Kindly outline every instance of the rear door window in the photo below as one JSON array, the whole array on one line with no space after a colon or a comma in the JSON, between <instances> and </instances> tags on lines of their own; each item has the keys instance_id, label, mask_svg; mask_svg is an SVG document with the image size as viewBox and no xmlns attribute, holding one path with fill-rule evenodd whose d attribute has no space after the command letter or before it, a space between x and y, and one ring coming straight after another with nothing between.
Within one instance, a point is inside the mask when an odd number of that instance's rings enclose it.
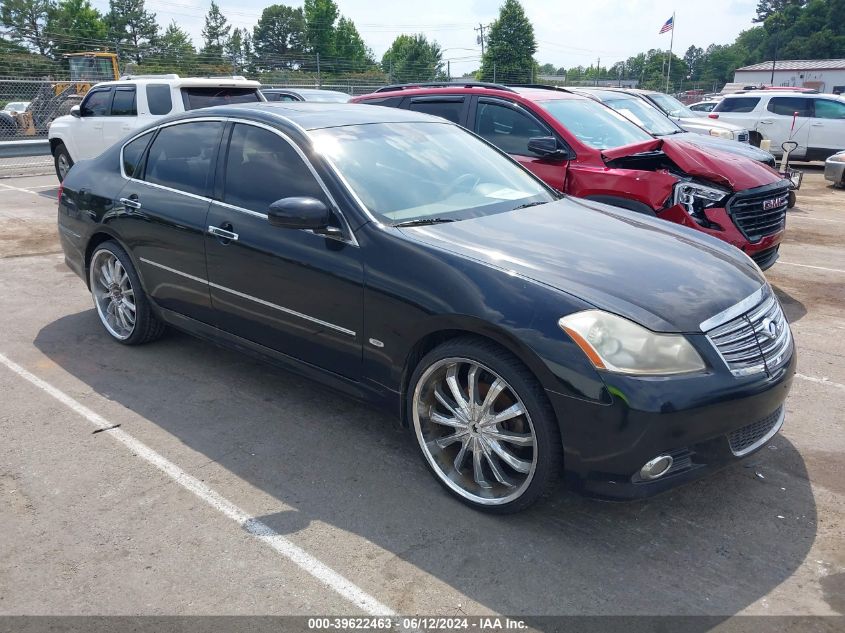
<instances>
[{"instance_id":1,"label":"rear door window","mask_svg":"<svg viewBox=\"0 0 845 633\"><path fill-rule=\"evenodd\" d=\"M718 103L713 110L715 112L723 112L748 113L753 111L760 101L760 97L740 97L736 98L727 98Z\"/></svg>"},{"instance_id":2,"label":"rear door window","mask_svg":"<svg viewBox=\"0 0 845 633\"><path fill-rule=\"evenodd\" d=\"M122 160L123 170L126 176L130 178L137 177L141 174L140 162L142 155L153 135L153 132L148 132L125 145L122 154Z\"/></svg>"},{"instance_id":3,"label":"rear door window","mask_svg":"<svg viewBox=\"0 0 845 633\"><path fill-rule=\"evenodd\" d=\"M110 111L113 91L112 87L100 89L90 91L81 105L80 110L80 115L84 117L103 116L108 116Z\"/></svg>"},{"instance_id":4,"label":"rear door window","mask_svg":"<svg viewBox=\"0 0 845 633\"><path fill-rule=\"evenodd\" d=\"M254 88L214 87L190 87L180 89L185 110L190 110L222 105L259 102L261 101L258 90Z\"/></svg>"},{"instance_id":5,"label":"rear door window","mask_svg":"<svg viewBox=\"0 0 845 633\"><path fill-rule=\"evenodd\" d=\"M412 100L408 109L428 114L442 118L457 124L461 124L465 103L465 98L457 97L459 98L416 99Z\"/></svg>"},{"instance_id":6,"label":"rear door window","mask_svg":"<svg viewBox=\"0 0 845 633\"><path fill-rule=\"evenodd\" d=\"M832 119L845 119L845 102L836 101L824 99L817 99L815 102L815 118Z\"/></svg>"},{"instance_id":7,"label":"rear door window","mask_svg":"<svg viewBox=\"0 0 845 633\"><path fill-rule=\"evenodd\" d=\"M147 84L146 91L149 113L153 115L165 115L170 113L172 109L171 89L168 84Z\"/></svg>"},{"instance_id":8,"label":"rear door window","mask_svg":"<svg viewBox=\"0 0 845 633\"><path fill-rule=\"evenodd\" d=\"M115 89L110 115L113 116L137 116L136 99L136 90L134 86L129 87L119 87Z\"/></svg>"},{"instance_id":9,"label":"rear door window","mask_svg":"<svg viewBox=\"0 0 845 633\"><path fill-rule=\"evenodd\" d=\"M527 156L534 156L533 152L528 149L528 142L531 137L553 136L551 131L538 123L535 119L522 112L503 104L479 100L476 111L474 130L478 135L495 145L508 154Z\"/></svg>"},{"instance_id":10,"label":"rear door window","mask_svg":"<svg viewBox=\"0 0 845 633\"><path fill-rule=\"evenodd\" d=\"M215 157L224 123L216 121L199 121L168 126L160 129L149 150L144 177L145 181L196 195L207 196L210 187Z\"/></svg>"},{"instance_id":11,"label":"rear door window","mask_svg":"<svg viewBox=\"0 0 845 633\"><path fill-rule=\"evenodd\" d=\"M809 117L813 116L813 108L811 99L796 97L772 97L767 106L767 110L775 114L787 116L792 116L797 112L799 117Z\"/></svg>"}]
</instances>

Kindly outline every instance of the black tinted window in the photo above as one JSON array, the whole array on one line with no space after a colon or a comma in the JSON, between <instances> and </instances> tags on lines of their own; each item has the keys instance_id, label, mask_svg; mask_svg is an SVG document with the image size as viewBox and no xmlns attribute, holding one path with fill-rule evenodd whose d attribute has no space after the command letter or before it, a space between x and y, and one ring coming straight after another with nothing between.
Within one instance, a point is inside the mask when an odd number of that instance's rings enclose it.
<instances>
[{"instance_id":1,"label":"black tinted window","mask_svg":"<svg viewBox=\"0 0 845 633\"><path fill-rule=\"evenodd\" d=\"M80 107L80 114L85 117L96 116L104 116L108 115L110 108L112 96L112 88L90 91Z\"/></svg>"},{"instance_id":2,"label":"black tinted window","mask_svg":"<svg viewBox=\"0 0 845 633\"><path fill-rule=\"evenodd\" d=\"M845 102L834 101L823 99L815 100L815 118L834 119L845 119Z\"/></svg>"},{"instance_id":3,"label":"black tinted window","mask_svg":"<svg viewBox=\"0 0 845 633\"><path fill-rule=\"evenodd\" d=\"M460 123L461 119L461 113L464 105L463 100L451 101L442 101L420 100L412 102L409 108L410 110L424 113L440 117L455 123Z\"/></svg>"},{"instance_id":4,"label":"black tinted window","mask_svg":"<svg viewBox=\"0 0 845 633\"><path fill-rule=\"evenodd\" d=\"M550 136L551 132L541 126L530 117L512 108L497 104L480 102L477 108L475 124L476 133L509 154L528 156L534 155L528 148L528 140L533 137Z\"/></svg>"},{"instance_id":5,"label":"black tinted window","mask_svg":"<svg viewBox=\"0 0 845 633\"><path fill-rule=\"evenodd\" d=\"M326 200L318 183L300 156L288 142L268 130L248 125L236 124L233 129L226 162L226 175L224 199L226 203L258 212L266 213L271 203L282 198L294 196L308 196Z\"/></svg>"},{"instance_id":6,"label":"black tinted window","mask_svg":"<svg viewBox=\"0 0 845 633\"><path fill-rule=\"evenodd\" d=\"M150 114L157 115L164 115L169 113L172 109L171 91L169 85L165 84L148 84L146 90L147 100Z\"/></svg>"},{"instance_id":7,"label":"black tinted window","mask_svg":"<svg viewBox=\"0 0 845 633\"><path fill-rule=\"evenodd\" d=\"M753 111L761 99L758 97L739 97L737 98L726 98L716 105L713 111L718 112L728 112L747 113Z\"/></svg>"},{"instance_id":8,"label":"black tinted window","mask_svg":"<svg viewBox=\"0 0 845 633\"><path fill-rule=\"evenodd\" d=\"M165 127L161 129L150 148L144 180L193 194L206 195L213 170L213 160L223 126L222 122L193 122Z\"/></svg>"},{"instance_id":9,"label":"black tinted window","mask_svg":"<svg viewBox=\"0 0 845 633\"><path fill-rule=\"evenodd\" d=\"M773 97L767 106L768 111L779 115L792 116L797 112L800 117L808 117L812 116L812 103L810 99L795 97Z\"/></svg>"},{"instance_id":10,"label":"black tinted window","mask_svg":"<svg viewBox=\"0 0 845 633\"><path fill-rule=\"evenodd\" d=\"M139 162L143 153L152 137L152 131L126 144L123 149L123 168L127 177L135 177L139 171Z\"/></svg>"},{"instance_id":11,"label":"black tinted window","mask_svg":"<svg viewBox=\"0 0 845 633\"><path fill-rule=\"evenodd\" d=\"M110 116L133 116L137 115L136 102L136 91L134 87L129 88L119 88L115 90L114 96L111 109Z\"/></svg>"},{"instance_id":12,"label":"black tinted window","mask_svg":"<svg viewBox=\"0 0 845 633\"><path fill-rule=\"evenodd\" d=\"M257 102L261 101L258 90L251 88L213 87L182 88L181 92L185 109L189 110L221 105Z\"/></svg>"}]
</instances>

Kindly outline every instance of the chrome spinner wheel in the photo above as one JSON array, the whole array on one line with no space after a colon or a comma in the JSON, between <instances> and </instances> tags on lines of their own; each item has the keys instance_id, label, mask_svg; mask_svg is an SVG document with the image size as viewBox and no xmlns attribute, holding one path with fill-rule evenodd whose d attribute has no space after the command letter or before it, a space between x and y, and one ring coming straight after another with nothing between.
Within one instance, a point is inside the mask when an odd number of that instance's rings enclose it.
<instances>
[{"instance_id":1,"label":"chrome spinner wheel","mask_svg":"<svg viewBox=\"0 0 845 633\"><path fill-rule=\"evenodd\" d=\"M64 153L59 153L56 158L56 164L59 177L62 182L67 175L70 170L71 166L69 157Z\"/></svg>"},{"instance_id":2,"label":"chrome spinner wheel","mask_svg":"<svg viewBox=\"0 0 845 633\"><path fill-rule=\"evenodd\" d=\"M118 340L124 340L130 337L135 329L136 313L135 294L128 274L119 260L112 252L106 249L101 249L94 254L90 266L90 287L100 320L109 333Z\"/></svg>"},{"instance_id":3,"label":"chrome spinner wheel","mask_svg":"<svg viewBox=\"0 0 845 633\"><path fill-rule=\"evenodd\" d=\"M416 436L425 457L437 476L457 494L476 504L490 506L506 504L520 497L531 483L537 464L537 441L533 424L527 409L513 388L499 375L484 365L466 358L446 358L433 363L421 376L414 388L412 412Z\"/></svg>"}]
</instances>

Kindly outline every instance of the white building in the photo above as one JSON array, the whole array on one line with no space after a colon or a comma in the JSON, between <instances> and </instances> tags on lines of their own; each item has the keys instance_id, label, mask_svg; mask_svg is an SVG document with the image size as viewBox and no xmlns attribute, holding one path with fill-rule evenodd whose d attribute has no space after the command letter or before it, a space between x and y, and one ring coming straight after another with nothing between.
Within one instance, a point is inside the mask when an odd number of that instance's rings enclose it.
<instances>
[{"instance_id":1,"label":"white building","mask_svg":"<svg viewBox=\"0 0 845 633\"><path fill-rule=\"evenodd\" d=\"M829 93L834 92L845 94L845 59L832 59L830 60L780 60L775 62L774 81L772 81L772 61L764 62L736 69L733 83L749 85L763 85L806 87Z\"/></svg>"}]
</instances>

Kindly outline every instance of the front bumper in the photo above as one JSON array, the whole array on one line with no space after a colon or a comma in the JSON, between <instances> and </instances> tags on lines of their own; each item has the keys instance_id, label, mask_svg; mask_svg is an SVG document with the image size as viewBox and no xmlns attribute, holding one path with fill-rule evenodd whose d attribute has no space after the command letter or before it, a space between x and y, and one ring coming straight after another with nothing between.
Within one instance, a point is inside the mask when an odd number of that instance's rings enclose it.
<instances>
[{"instance_id":1,"label":"front bumper","mask_svg":"<svg viewBox=\"0 0 845 633\"><path fill-rule=\"evenodd\" d=\"M610 405L578 400L552 392L547 392L558 417L563 441L565 469L574 487L589 495L613 499L632 499L650 496L701 477L741 460L762 448L783 424L783 405L791 386L796 364L796 355L793 351L792 359L773 376L763 374L740 379L722 371L687 377L634 377L604 373L603 379L612 398ZM650 460L664 454L671 454L675 461L669 472L656 480L644 481L639 476L640 469ZM740 441L743 437L751 440L744 445ZM748 435L759 430L758 436Z\"/></svg>"},{"instance_id":2,"label":"front bumper","mask_svg":"<svg viewBox=\"0 0 845 633\"><path fill-rule=\"evenodd\" d=\"M827 180L836 184L845 185L845 162L827 160L825 164L824 177Z\"/></svg>"}]
</instances>

